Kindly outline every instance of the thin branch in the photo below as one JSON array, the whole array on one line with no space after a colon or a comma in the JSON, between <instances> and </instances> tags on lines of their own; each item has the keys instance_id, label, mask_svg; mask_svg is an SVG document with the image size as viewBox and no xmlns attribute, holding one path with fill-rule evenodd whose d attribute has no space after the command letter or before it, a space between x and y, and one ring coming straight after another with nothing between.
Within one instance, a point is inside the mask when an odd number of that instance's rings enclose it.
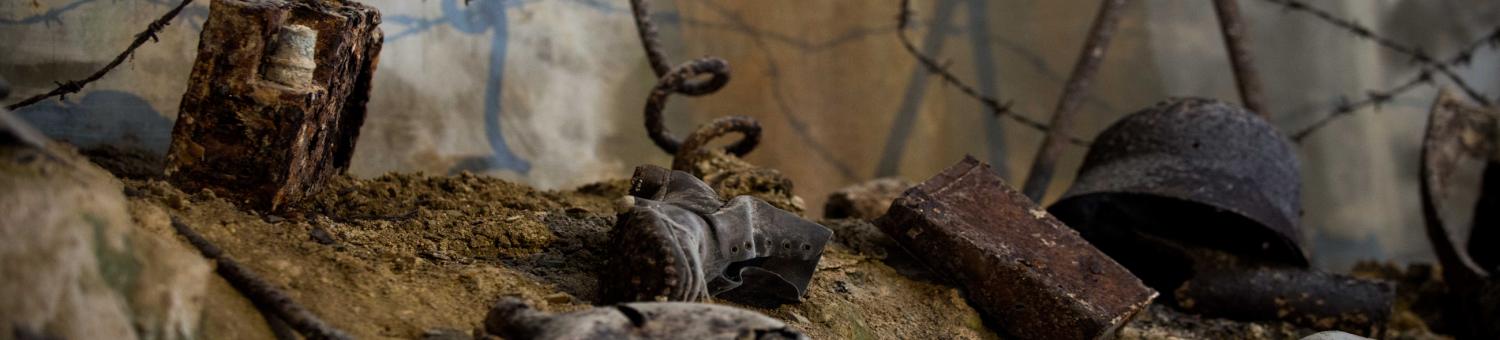
<instances>
[{"instance_id":1,"label":"thin branch","mask_svg":"<svg viewBox=\"0 0 1500 340\"><path fill-rule=\"evenodd\" d=\"M1052 177L1056 163L1061 154L1067 131L1071 128L1094 76L1098 71L1118 25L1121 10L1125 4L1125 0L1103 0L1092 24L1076 63L1066 83L1053 115L1050 125L1054 128L1047 136L1034 159L1027 179L1021 192L1036 202L1041 202Z\"/></svg>"},{"instance_id":2,"label":"thin branch","mask_svg":"<svg viewBox=\"0 0 1500 340\"><path fill-rule=\"evenodd\" d=\"M905 49L931 73L937 75L947 83L955 87L965 95L978 101L983 105L990 109L995 116L1006 117L1023 125L1039 131L1048 132L1052 129L1045 123L1028 117L1013 110L1010 102L1002 102L995 98L982 94L976 89L961 80L940 63L931 57L924 54L919 50L908 35L907 29L913 14L910 7L909 0L901 0L901 11L898 17L898 36ZM1086 147L1091 143L1081 138L1066 136L1066 140L1073 144Z\"/></svg>"},{"instance_id":3,"label":"thin branch","mask_svg":"<svg viewBox=\"0 0 1500 340\"><path fill-rule=\"evenodd\" d=\"M1474 100L1485 106L1491 105L1490 99L1471 86L1451 69L1451 67L1468 64L1474 52L1485 43L1471 44L1456 54L1455 60L1440 63L1423 50L1412 46L1403 44L1391 39L1377 34L1371 29L1349 19L1339 17L1325 10L1314 7L1299 0L1261 0L1283 6L1287 10L1308 14L1358 37L1370 40L1385 49L1411 58L1413 62L1437 72L1450 80ZM1500 26L1479 41L1493 45L1500 37Z\"/></svg>"},{"instance_id":4,"label":"thin branch","mask_svg":"<svg viewBox=\"0 0 1500 340\"><path fill-rule=\"evenodd\" d=\"M7 106L6 109L14 111L19 108L31 105L51 97L63 97L69 94L76 93L82 90L84 86L99 79L130 58L134 51L148 40L159 41L157 33L170 24L171 20L177 16L186 6L193 2L193 0L183 0L182 2L159 18L148 25L144 31L136 35L131 45L122 52L111 62L84 79L73 81L57 82L58 87L46 93L37 95Z\"/></svg>"}]
</instances>

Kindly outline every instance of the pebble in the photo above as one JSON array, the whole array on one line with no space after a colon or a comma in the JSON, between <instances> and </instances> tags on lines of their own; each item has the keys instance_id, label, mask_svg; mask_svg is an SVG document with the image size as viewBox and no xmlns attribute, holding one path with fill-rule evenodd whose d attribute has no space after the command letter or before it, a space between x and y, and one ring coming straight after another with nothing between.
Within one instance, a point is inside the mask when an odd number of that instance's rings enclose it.
<instances>
[{"instance_id":1,"label":"pebble","mask_svg":"<svg viewBox=\"0 0 1500 340\"><path fill-rule=\"evenodd\" d=\"M811 322L809 319L795 312L790 312L790 313L796 322L804 324L810 324Z\"/></svg>"},{"instance_id":2,"label":"pebble","mask_svg":"<svg viewBox=\"0 0 1500 340\"><path fill-rule=\"evenodd\" d=\"M1302 340L1370 340L1368 338L1363 337L1340 331L1325 331L1310 335L1301 339Z\"/></svg>"},{"instance_id":3,"label":"pebble","mask_svg":"<svg viewBox=\"0 0 1500 340\"><path fill-rule=\"evenodd\" d=\"M551 304L564 304L573 302L574 299L570 294L560 292L547 295L543 299L547 302Z\"/></svg>"}]
</instances>

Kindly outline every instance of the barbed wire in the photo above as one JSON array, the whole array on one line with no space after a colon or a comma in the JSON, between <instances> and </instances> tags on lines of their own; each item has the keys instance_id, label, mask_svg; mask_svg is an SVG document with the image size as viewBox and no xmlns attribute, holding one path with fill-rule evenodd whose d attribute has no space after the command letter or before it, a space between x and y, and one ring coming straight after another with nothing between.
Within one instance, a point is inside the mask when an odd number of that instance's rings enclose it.
<instances>
[{"instance_id":1,"label":"barbed wire","mask_svg":"<svg viewBox=\"0 0 1500 340\"><path fill-rule=\"evenodd\" d=\"M1393 51L1404 51L1403 54L1425 56L1417 59L1422 65L1422 71L1408 81L1384 91L1368 91L1363 98L1352 102L1346 97L1327 116L1292 134L1292 139L1299 142L1331 123L1339 118L1348 117L1361 109L1384 105L1395 100L1399 96L1422 86L1437 84L1433 73L1441 73L1482 105L1490 105L1490 101L1476 91L1454 73L1452 67L1465 66L1471 62L1480 48L1500 46L1500 25L1481 37L1470 42L1453 55L1445 60L1435 61L1419 49L1401 49L1404 45L1369 32L1368 28L1360 27L1347 19L1341 19L1326 12L1311 12L1315 15L1333 22L1346 22L1346 24L1336 24L1351 31L1366 31L1355 35L1375 40ZM1262 0L1274 3L1294 3L1289 6L1299 10L1318 10L1294 0Z\"/></svg>"},{"instance_id":2,"label":"barbed wire","mask_svg":"<svg viewBox=\"0 0 1500 340\"><path fill-rule=\"evenodd\" d=\"M157 33L170 24L171 20L175 17L194 0L184 0L155 21L151 22L143 32L137 34L131 44L108 64L82 80L56 82L57 87L48 92L30 97L7 106L6 109L14 111L19 108L34 104L48 98L55 97L65 98L66 95L79 92L88 84L100 79L132 56L135 50L148 40L159 41Z\"/></svg>"},{"instance_id":3,"label":"barbed wire","mask_svg":"<svg viewBox=\"0 0 1500 340\"><path fill-rule=\"evenodd\" d=\"M1491 100L1471 86L1450 68L1457 66L1465 66L1470 62L1475 51L1482 46L1484 41L1490 41L1492 45L1500 36L1500 26L1496 28L1478 43L1467 46L1447 62L1441 62L1435 59L1423 49L1398 42L1393 39L1376 34L1374 30L1350 19L1340 17L1328 11L1313 6L1299 0L1261 0L1270 3L1277 4L1287 10L1307 14L1341 29L1357 37L1369 40L1382 48L1407 57L1417 64L1443 75L1476 101L1483 105L1490 106Z\"/></svg>"},{"instance_id":4,"label":"barbed wire","mask_svg":"<svg viewBox=\"0 0 1500 340\"><path fill-rule=\"evenodd\" d=\"M914 14L910 6L910 0L901 0L898 18L897 34L905 49L922 65L931 73L937 75L948 84L955 87L963 94L976 100L989 109L995 116L1008 118L1027 127L1040 131L1049 132L1053 129L1047 124L1031 118L1012 109L1012 103L1008 101L1004 102L996 98L982 94L972 86L966 83L953 74L942 64L930 56L926 55L919 50L908 35L908 27ZM1087 140L1072 136L1064 136L1069 143L1087 147L1092 143Z\"/></svg>"},{"instance_id":5,"label":"barbed wire","mask_svg":"<svg viewBox=\"0 0 1500 340\"><path fill-rule=\"evenodd\" d=\"M726 85L730 78L730 68L727 61L716 57L703 57L672 66L667 63L654 23L650 20L648 0L631 0L632 13L650 66L659 79L649 95L644 111L648 135L657 146L667 152L678 156L695 153L710 140L732 132L740 133L743 138L724 148L726 152L739 156L744 156L753 150L760 141L762 128L754 118L746 116L733 116L721 117L703 125L683 139L673 136L666 126L662 115L668 98L673 94L681 94L689 96L702 96L714 93ZM706 75L708 79L700 79Z\"/></svg>"},{"instance_id":6,"label":"barbed wire","mask_svg":"<svg viewBox=\"0 0 1500 340\"><path fill-rule=\"evenodd\" d=\"M1425 69L1415 77L1395 87L1385 91L1371 91L1366 93L1365 97L1360 100L1352 102L1346 97L1340 98L1340 103L1325 117L1291 135L1292 140L1299 143L1311 134L1324 127L1333 121L1345 116L1351 115L1361 109L1368 107L1378 107L1413 89L1426 85L1430 85L1433 81L1432 73Z\"/></svg>"}]
</instances>

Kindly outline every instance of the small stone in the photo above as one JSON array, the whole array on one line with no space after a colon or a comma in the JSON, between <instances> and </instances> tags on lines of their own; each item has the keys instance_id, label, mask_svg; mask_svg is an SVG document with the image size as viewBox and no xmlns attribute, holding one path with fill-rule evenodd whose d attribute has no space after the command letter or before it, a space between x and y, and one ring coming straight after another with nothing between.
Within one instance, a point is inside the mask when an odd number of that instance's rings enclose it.
<instances>
[{"instance_id":1,"label":"small stone","mask_svg":"<svg viewBox=\"0 0 1500 340\"><path fill-rule=\"evenodd\" d=\"M891 203L906 190L914 185L911 182L897 178L880 178L840 189L829 196L824 209L824 217L832 219L850 218L864 220L872 220L885 214Z\"/></svg>"},{"instance_id":2,"label":"small stone","mask_svg":"<svg viewBox=\"0 0 1500 340\"><path fill-rule=\"evenodd\" d=\"M310 230L310 235L311 239L320 244L326 245L330 245L336 243L335 238L327 231L320 226L315 226Z\"/></svg>"},{"instance_id":3,"label":"small stone","mask_svg":"<svg viewBox=\"0 0 1500 340\"><path fill-rule=\"evenodd\" d=\"M1340 331L1325 331L1310 335L1301 339L1302 340L1368 340L1369 338L1363 337Z\"/></svg>"},{"instance_id":4,"label":"small stone","mask_svg":"<svg viewBox=\"0 0 1500 340\"><path fill-rule=\"evenodd\" d=\"M421 339L426 340L469 340L475 338L467 332L455 329L445 328L437 328L424 331Z\"/></svg>"},{"instance_id":5,"label":"small stone","mask_svg":"<svg viewBox=\"0 0 1500 340\"><path fill-rule=\"evenodd\" d=\"M811 323L811 321L807 318L795 312L790 313L795 321L799 323L806 324Z\"/></svg>"},{"instance_id":6,"label":"small stone","mask_svg":"<svg viewBox=\"0 0 1500 340\"><path fill-rule=\"evenodd\" d=\"M572 303L574 299L570 294L564 293L559 292L545 296L543 299L547 302L551 304L561 304Z\"/></svg>"}]
</instances>

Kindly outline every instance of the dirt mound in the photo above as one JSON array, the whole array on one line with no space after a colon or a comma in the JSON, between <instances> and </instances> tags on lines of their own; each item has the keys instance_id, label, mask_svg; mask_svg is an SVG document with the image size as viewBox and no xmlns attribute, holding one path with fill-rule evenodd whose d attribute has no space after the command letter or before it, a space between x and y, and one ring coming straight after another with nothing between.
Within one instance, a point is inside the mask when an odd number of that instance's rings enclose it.
<instances>
[{"instance_id":1,"label":"dirt mound","mask_svg":"<svg viewBox=\"0 0 1500 340\"><path fill-rule=\"evenodd\" d=\"M464 174L445 176L393 174L371 179L336 178L323 193L277 217L243 210L209 192L185 193L143 170L154 168L140 157L111 157L119 152L103 152L107 167L122 177L131 215L142 230L175 239L168 217L176 214L231 255L331 323L361 338L419 338L442 335L468 335L480 326L490 304L503 296L520 296L546 312L586 309L595 299L597 267L605 262L604 246L628 181L620 179L562 191L545 191L493 178ZM785 321L818 339L938 338L947 339L997 338L983 318L965 302L961 291L947 285L869 223L856 220L824 220L837 234L821 261L804 302L767 309L743 306ZM1314 332L1278 323L1249 323L1200 318L1155 305L1119 334L1132 339L1189 338L1265 339L1294 337ZM206 291L199 338L258 339L272 336L256 308L216 276ZM1430 338L1432 334L1421 331L1400 338Z\"/></svg>"},{"instance_id":2,"label":"dirt mound","mask_svg":"<svg viewBox=\"0 0 1500 340\"><path fill-rule=\"evenodd\" d=\"M543 191L497 179L466 174L438 177L396 174L365 180L339 177L323 193L278 217L239 209L210 192L184 193L157 179L124 179L134 217L150 232L171 233L168 215L178 215L232 255L330 322L362 338L417 338L429 334L467 334L478 327L490 303L503 296L521 296L550 311L577 310L589 305L596 293L595 270L607 255L601 253L616 212L616 200L626 192L626 180L603 182L565 191ZM974 310L966 305L956 289L904 277L875 257L836 244L826 253L804 303L763 311L821 338L993 338ZM263 322L241 303L236 306L209 306L233 311L206 311L206 338L245 330L229 330L230 325ZM210 299L237 299L232 290L210 289Z\"/></svg>"}]
</instances>

